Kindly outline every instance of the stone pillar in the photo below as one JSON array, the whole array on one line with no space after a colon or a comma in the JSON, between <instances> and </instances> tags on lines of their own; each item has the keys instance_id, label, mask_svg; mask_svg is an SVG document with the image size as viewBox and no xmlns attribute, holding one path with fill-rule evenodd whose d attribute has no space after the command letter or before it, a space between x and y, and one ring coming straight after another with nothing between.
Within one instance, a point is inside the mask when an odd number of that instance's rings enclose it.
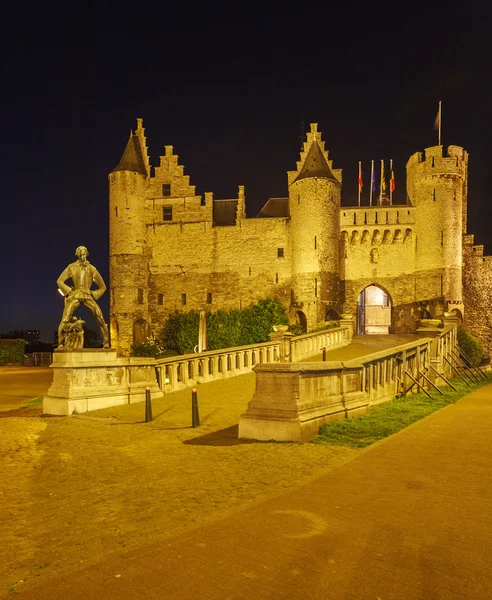
<instances>
[{"instance_id":1,"label":"stone pillar","mask_svg":"<svg viewBox=\"0 0 492 600\"><path fill-rule=\"evenodd\" d=\"M355 326L355 322L354 315L352 314L342 314L341 317L340 322L340 326L343 327L348 327L349 333L349 337L350 341L352 340L354 332Z\"/></svg>"},{"instance_id":2,"label":"stone pillar","mask_svg":"<svg viewBox=\"0 0 492 600\"><path fill-rule=\"evenodd\" d=\"M444 364L441 339L441 335L444 329L434 326L418 328L416 332L419 338L431 338L430 351L430 364L441 374L445 375L446 371L446 365ZM431 368L427 375L431 381L432 381L437 385L442 385L443 381Z\"/></svg>"},{"instance_id":3,"label":"stone pillar","mask_svg":"<svg viewBox=\"0 0 492 600\"><path fill-rule=\"evenodd\" d=\"M278 330L271 334L270 335L270 340L273 342L278 342L280 351L279 362L292 362L292 338L295 336L291 333L283 330Z\"/></svg>"}]
</instances>

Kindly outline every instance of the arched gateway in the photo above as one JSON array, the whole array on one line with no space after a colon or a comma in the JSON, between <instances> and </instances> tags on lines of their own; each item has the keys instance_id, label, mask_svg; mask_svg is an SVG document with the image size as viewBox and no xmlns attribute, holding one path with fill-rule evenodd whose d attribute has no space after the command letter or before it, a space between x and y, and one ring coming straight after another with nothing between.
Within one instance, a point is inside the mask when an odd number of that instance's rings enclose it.
<instances>
[{"instance_id":1,"label":"arched gateway","mask_svg":"<svg viewBox=\"0 0 492 600\"><path fill-rule=\"evenodd\" d=\"M388 293L382 288L373 284L363 289L359 296L357 308L357 334L388 334L391 326L391 299Z\"/></svg>"}]
</instances>

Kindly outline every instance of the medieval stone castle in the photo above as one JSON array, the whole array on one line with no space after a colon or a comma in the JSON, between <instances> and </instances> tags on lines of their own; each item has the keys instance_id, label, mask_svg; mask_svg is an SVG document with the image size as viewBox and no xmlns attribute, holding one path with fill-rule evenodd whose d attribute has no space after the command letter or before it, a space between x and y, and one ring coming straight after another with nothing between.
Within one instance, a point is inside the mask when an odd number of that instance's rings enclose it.
<instances>
[{"instance_id":1,"label":"medieval stone castle","mask_svg":"<svg viewBox=\"0 0 492 600\"><path fill-rule=\"evenodd\" d=\"M468 154L461 146L434 146L411 156L407 164L407 205L391 205L385 197L374 207L341 207L342 171L333 167L316 124L312 124L295 170L288 172L288 198L270 198L254 218L246 216L244 186L239 186L237 199L216 200L211 192L199 196L170 145L152 172L141 118L130 137L121 159L110 175L110 318L112 346L127 355L133 344L159 332L168 316L175 311L231 309L245 307L268 295L280 299L292 321L308 332L345 313L355 315L357 333L413 332L422 318L441 318L444 312L455 311L482 341L488 351L492 350L491 319L488 308L492 289L492 257L483 257L483 246L474 245L473 236L466 233Z\"/></svg>"}]
</instances>

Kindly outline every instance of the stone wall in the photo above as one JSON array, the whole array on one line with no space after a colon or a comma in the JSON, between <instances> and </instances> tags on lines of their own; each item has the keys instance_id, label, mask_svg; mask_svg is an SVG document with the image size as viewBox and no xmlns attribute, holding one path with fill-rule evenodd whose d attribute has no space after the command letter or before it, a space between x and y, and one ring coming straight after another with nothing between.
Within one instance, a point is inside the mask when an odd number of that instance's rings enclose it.
<instances>
[{"instance_id":1,"label":"stone wall","mask_svg":"<svg viewBox=\"0 0 492 600\"><path fill-rule=\"evenodd\" d=\"M247 307L260 298L271 296L279 298L288 311L290 305L291 257L289 227L286 219L244 219L238 221L236 226L215 227L210 223L161 223L155 227L149 227L148 234L152 254L149 263L149 308L154 334L161 329L167 316L176 311L230 309Z\"/></svg>"},{"instance_id":2,"label":"stone wall","mask_svg":"<svg viewBox=\"0 0 492 600\"><path fill-rule=\"evenodd\" d=\"M463 251L464 266L463 273L463 285L465 308L464 323L471 333L480 340L486 353L490 356L492 352L492 315L491 311L492 295L492 256L483 256L483 245L474 245L474 235L464 235Z\"/></svg>"}]
</instances>

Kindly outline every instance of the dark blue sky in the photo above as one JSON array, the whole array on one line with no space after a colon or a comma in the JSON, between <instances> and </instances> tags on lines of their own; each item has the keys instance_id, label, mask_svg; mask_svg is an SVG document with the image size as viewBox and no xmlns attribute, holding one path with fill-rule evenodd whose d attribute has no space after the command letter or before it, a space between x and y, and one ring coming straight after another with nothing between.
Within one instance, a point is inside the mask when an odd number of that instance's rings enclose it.
<instances>
[{"instance_id":1,"label":"dark blue sky","mask_svg":"<svg viewBox=\"0 0 492 600\"><path fill-rule=\"evenodd\" d=\"M358 160L363 161L367 192L370 160L394 159L396 177L395 202L405 202L404 169L408 156L438 142L432 126L440 99L443 103L443 144L463 145L470 153L469 230L492 253L489 156L490 104L490 48L487 29L491 8L469 14L462 3L415 2L400 13L397 4L335 2L303 5L287 10L287 4L215 3L195 7L189 3L145 3L125 12L121 5L101 1L29 8L10 8L1 22L3 53L3 180L1 232L3 272L0 300L0 332L16 328L41 328L42 338L48 341L61 316L62 301L56 290L56 279L81 243L89 247L90 257L108 283L108 173L118 162L137 117L143 117L153 166L167 143L173 145L199 193L212 190L217 198L235 197L238 185L245 184L248 214L254 216L270 196L286 196L286 171L295 168L303 123L318 122L335 167L344 169L343 203L356 202ZM108 321L107 293L100 301Z\"/></svg>"}]
</instances>

